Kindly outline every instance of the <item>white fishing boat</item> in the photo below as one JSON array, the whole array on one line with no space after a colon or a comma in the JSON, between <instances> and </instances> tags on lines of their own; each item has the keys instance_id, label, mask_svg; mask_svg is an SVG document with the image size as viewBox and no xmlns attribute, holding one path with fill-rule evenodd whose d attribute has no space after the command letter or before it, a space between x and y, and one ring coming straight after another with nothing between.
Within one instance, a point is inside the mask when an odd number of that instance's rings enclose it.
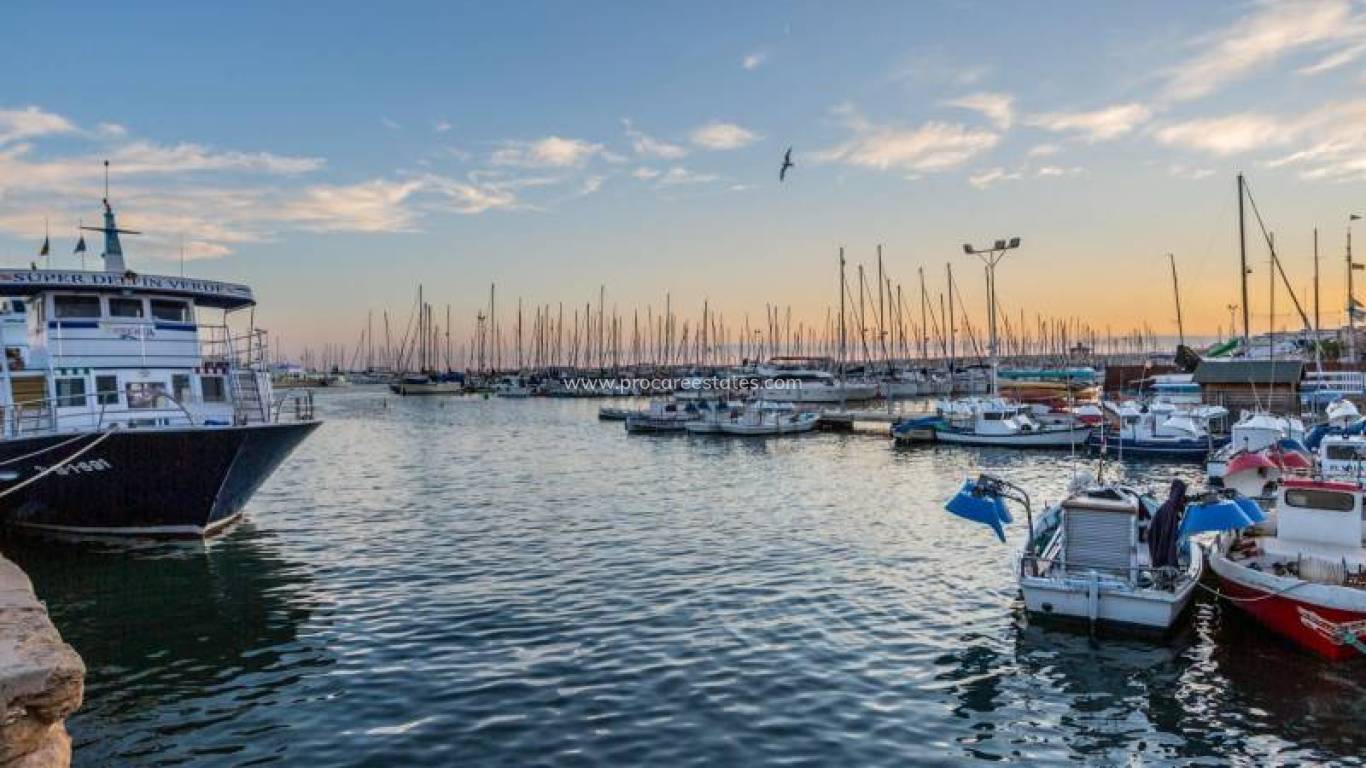
<instances>
[{"instance_id":1,"label":"white fishing boat","mask_svg":"<svg viewBox=\"0 0 1366 768\"><path fill-rule=\"evenodd\" d=\"M1147 456L1203 460L1223 442L1212 437L1210 422L1227 415L1227 411L1219 406L1178 407L1175 403L1160 400L1146 405L1130 401L1120 403L1106 402L1103 406L1108 418L1090 437L1091 444L1119 455Z\"/></svg>"},{"instance_id":2,"label":"white fishing boat","mask_svg":"<svg viewBox=\"0 0 1366 768\"><path fill-rule=\"evenodd\" d=\"M1033 448L1084 446L1091 432L1091 427L1079 421L1048 425L1039 423L1030 414L1030 407L995 397L974 397L940 402L937 407L940 418L934 425L935 441L961 445Z\"/></svg>"},{"instance_id":3,"label":"white fishing boat","mask_svg":"<svg viewBox=\"0 0 1366 768\"><path fill-rule=\"evenodd\" d=\"M1306 434L1304 425L1298 418L1277 416L1263 411L1243 411L1238 421L1231 427L1229 442L1211 454L1207 463L1207 476L1212 479L1222 479L1227 472L1231 461L1242 454L1252 454L1278 445L1284 440L1304 441Z\"/></svg>"},{"instance_id":4,"label":"white fishing boat","mask_svg":"<svg viewBox=\"0 0 1366 768\"><path fill-rule=\"evenodd\" d=\"M1228 520L1210 554L1211 568L1218 578L1220 591L1234 607L1244 611L1273 632L1326 659L1337 661L1366 657L1366 551L1363 547L1363 487L1358 484L1306 479L1286 479L1277 490L1274 519L1253 518Z\"/></svg>"},{"instance_id":5,"label":"white fishing boat","mask_svg":"<svg viewBox=\"0 0 1366 768\"><path fill-rule=\"evenodd\" d=\"M502 398L526 398L531 396L532 390L525 378L520 375L507 375L499 378L494 388L495 395Z\"/></svg>"},{"instance_id":6,"label":"white fishing boat","mask_svg":"<svg viewBox=\"0 0 1366 768\"><path fill-rule=\"evenodd\" d=\"M760 397L766 400L795 403L841 403L868 400L877 395L877 385L872 381L862 378L838 376L829 370L830 361L822 358L800 357L775 357L767 364L759 366L756 370L756 376L761 380Z\"/></svg>"},{"instance_id":7,"label":"white fishing boat","mask_svg":"<svg viewBox=\"0 0 1366 768\"><path fill-rule=\"evenodd\" d=\"M442 373L410 373L401 375L390 384L390 390L396 394L407 396L438 395L448 395L461 394L464 390L464 379L460 374L452 372Z\"/></svg>"},{"instance_id":8,"label":"white fishing boat","mask_svg":"<svg viewBox=\"0 0 1366 768\"><path fill-rule=\"evenodd\" d=\"M686 424L697 418L696 406L692 403L683 403L670 399L656 399L651 401L647 409L628 415L625 421L626 432L641 433L681 432L686 431Z\"/></svg>"},{"instance_id":9,"label":"white fishing boat","mask_svg":"<svg viewBox=\"0 0 1366 768\"><path fill-rule=\"evenodd\" d=\"M686 424L686 430L693 434L720 434L724 432L722 425L738 419L744 409L744 403L715 400L703 400L698 403L697 409L698 415L696 419Z\"/></svg>"},{"instance_id":10,"label":"white fishing boat","mask_svg":"<svg viewBox=\"0 0 1366 768\"><path fill-rule=\"evenodd\" d=\"M805 433L813 430L821 418L818 413L769 408L760 401L748 404L735 418L722 421L719 425L721 434L736 436L778 436Z\"/></svg>"},{"instance_id":11,"label":"white fishing boat","mask_svg":"<svg viewBox=\"0 0 1366 768\"><path fill-rule=\"evenodd\" d=\"M1028 614L1130 630L1165 632L1174 626L1188 606L1203 571L1202 550L1188 539L1177 540L1177 521L1185 506L1184 485L1175 486L1167 502L1161 505L1151 497L1127 486L1097 483L1089 477L1078 477L1065 500L1049 507L1035 521L1028 494L1018 486L988 474L967 482L946 507L955 515L990 526L1004 542L1004 526L1012 521L1005 502L1023 504L1030 532L1019 558L1018 579Z\"/></svg>"}]
</instances>

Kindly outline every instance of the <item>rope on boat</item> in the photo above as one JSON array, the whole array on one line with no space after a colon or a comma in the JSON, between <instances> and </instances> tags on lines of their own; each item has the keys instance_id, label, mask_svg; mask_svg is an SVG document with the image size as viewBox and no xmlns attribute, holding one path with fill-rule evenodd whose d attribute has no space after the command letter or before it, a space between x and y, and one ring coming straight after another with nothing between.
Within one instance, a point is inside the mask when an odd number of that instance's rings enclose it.
<instances>
[{"instance_id":1,"label":"rope on boat","mask_svg":"<svg viewBox=\"0 0 1366 768\"><path fill-rule=\"evenodd\" d=\"M63 468L97 446L115 433L113 429L100 434L96 439L56 464L47 468L35 475L15 485L0 492L0 499L10 495L56 471Z\"/></svg>"},{"instance_id":2,"label":"rope on boat","mask_svg":"<svg viewBox=\"0 0 1366 768\"><path fill-rule=\"evenodd\" d=\"M1218 597L1237 603L1247 603L1256 602L1285 594L1292 590L1311 582L1301 580L1283 589L1273 592L1260 595L1256 597L1244 598L1235 597L1222 593L1217 589L1198 582L1196 583L1198 587L1205 590Z\"/></svg>"},{"instance_id":3,"label":"rope on boat","mask_svg":"<svg viewBox=\"0 0 1366 768\"><path fill-rule=\"evenodd\" d=\"M0 466L5 466L63 447L86 437L87 434L82 433L63 441L37 450L29 453L0 462Z\"/></svg>"}]
</instances>

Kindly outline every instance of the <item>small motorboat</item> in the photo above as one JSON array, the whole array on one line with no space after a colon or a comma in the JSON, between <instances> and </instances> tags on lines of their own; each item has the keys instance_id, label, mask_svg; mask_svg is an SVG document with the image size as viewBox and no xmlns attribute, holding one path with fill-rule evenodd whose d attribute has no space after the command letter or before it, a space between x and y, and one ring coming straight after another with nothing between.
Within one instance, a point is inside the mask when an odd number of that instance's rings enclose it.
<instances>
[{"instance_id":1,"label":"small motorboat","mask_svg":"<svg viewBox=\"0 0 1366 768\"><path fill-rule=\"evenodd\" d=\"M994 397L974 397L941 402L937 408L941 419L934 425L935 441L964 445L1027 448L1061 448L1085 445L1092 428L1076 420L1054 424L1041 424L1031 416L1029 406Z\"/></svg>"},{"instance_id":2,"label":"small motorboat","mask_svg":"<svg viewBox=\"0 0 1366 768\"><path fill-rule=\"evenodd\" d=\"M1179 408L1167 401L1156 401L1147 405L1131 402L1103 404L1109 417L1090 437L1091 446L1121 455L1161 457L1166 458L1202 460L1223 444L1223 440L1215 440L1210 431L1210 422L1227 415L1225 408L1214 406Z\"/></svg>"},{"instance_id":3,"label":"small motorboat","mask_svg":"<svg viewBox=\"0 0 1366 768\"><path fill-rule=\"evenodd\" d=\"M599 420L608 421L624 421L632 415L641 412L639 409L631 408L608 406L603 406L599 408L598 415Z\"/></svg>"},{"instance_id":4,"label":"small motorboat","mask_svg":"<svg viewBox=\"0 0 1366 768\"><path fill-rule=\"evenodd\" d=\"M813 431L821 416L814 412L798 412L790 408L778 408L768 407L762 400L747 404L735 417L720 421L719 425L720 433L733 436L777 436L797 434Z\"/></svg>"},{"instance_id":5,"label":"small motorboat","mask_svg":"<svg viewBox=\"0 0 1366 768\"><path fill-rule=\"evenodd\" d=\"M1210 553L1210 564L1219 581L1221 593L1230 603L1285 639L1328 660L1341 661L1366 656L1366 552L1363 548L1363 488L1360 484L1313 479L1286 479L1276 492L1274 518L1236 518L1226 521Z\"/></svg>"},{"instance_id":6,"label":"small motorboat","mask_svg":"<svg viewBox=\"0 0 1366 768\"><path fill-rule=\"evenodd\" d=\"M684 432L687 423L697 418L698 412L692 403L683 404L673 400L664 400L658 399L651 402L648 409L632 413L625 418L625 428L628 433Z\"/></svg>"},{"instance_id":7,"label":"small motorboat","mask_svg":"<svg viewBox=\"0 0 1366 768\"><path fill-rule=\"evenodd\" d=\"M526 379L519 375L502 376L494 387L495 395L501 398L526 398L531 396L532 390Z\"/></svg>"},{"instance_id":8,"label":"small motorboat","mask_svg":"<svg viewBox=\"0 0 1366 768\"><path fill-rule=\"evenodd\" d=\"M1029 496L1021 487L997 477L985 474L967 481L945 507L953 514L991 527L1001 541L1005 541L1004 526L1012 521L1006 502L1012 501L1024 506L1029 533L1019 560L1018 578L1028 614L1125 629L1164 632L1172 628L1187 608L1203 570L1202 550L1187 538L1177 538L1177 522L1186 506L1185 487L1177 480L1167 501L1161 505L1152 497L1125 485L1100 483L1083 474L1074 480L1067 498L1034 517Z\"/></svg>"},{"instance_id":9,"label":"small motorboat","mask_svg":"<svg viewBox=\"0 0 1366 768\"><path fill-rule=\"evenodd\" d=\"M723 433L722 425L738 418L742 412L744 407L742 403L728 403L716 400L705 400L699 402L697 407L698 415L696 419L686 424L686 430L692 434L719 434Z\"/></svg>"},{"instance_id":10,"label":"small motorboat","mask_svg":"<svg viewBox=\"0 0 1366 768\"><path fill-rule=\"evenodd\" d=\"M1230 461L1241 454L1258 452L1276 445L1287 439L1303 442L1306 437L1304 425L1298 418L1277 416L1261 411L1252 412L1243 411L1239 419L1230 429L1231 434L1229 442L1210 455L1207 464L1207 476L1213 480L1222 479L1228 469Z\"/></svg>"}]
</instances>

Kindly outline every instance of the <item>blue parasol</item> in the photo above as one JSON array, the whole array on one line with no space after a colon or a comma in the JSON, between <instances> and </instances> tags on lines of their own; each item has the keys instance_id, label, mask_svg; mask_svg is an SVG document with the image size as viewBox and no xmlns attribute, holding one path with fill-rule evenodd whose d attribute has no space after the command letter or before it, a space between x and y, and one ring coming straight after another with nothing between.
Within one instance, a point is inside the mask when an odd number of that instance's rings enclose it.
<instances>
[{"instance_id":1,"label":"blue parasol","mask_svg":"<svg viewBox=\"0 0 1366 768\"><path fill-rule=\"evenodd\" d=\"M1179 530L1180 536L1184 537L1204 532L1242 529L1255 523L1235 500L1220 498L1211 501L1189 504Z\"/></svg>"},{"instance_id":2,"label":"blue parasol","mask_svg":"<svg viewBox=\"0 0 1366 768\"><path fill-rule=\"evenodd\" d=\"M1257 502L1243 495L1237 494L1232 500L1254 524L1259 523L1267 519L1266 515Z\"/></svg>"},{"instance_id":3,"label":"blue parasol","mask_svg":"<svg viewBox=\"0 0 1366 768\"><path fill-rule=\"evenodd\" d=\"M990 526L1001 541L1006 541L1002 524L1010 521L1010 516L1005 510L1004 501L997 495L979 487L975 481L968 479L954 497L949 500L945 506L949 512L965 519Z\"/></svg>"}]
</instances>

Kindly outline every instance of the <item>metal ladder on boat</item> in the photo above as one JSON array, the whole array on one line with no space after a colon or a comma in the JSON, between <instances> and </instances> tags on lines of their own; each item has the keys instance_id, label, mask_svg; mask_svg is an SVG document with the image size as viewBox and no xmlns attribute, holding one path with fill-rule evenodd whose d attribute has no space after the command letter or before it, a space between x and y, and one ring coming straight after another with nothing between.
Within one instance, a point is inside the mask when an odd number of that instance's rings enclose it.
<instances>
[{"instance_id":1,"label":"metal ladder on boat","mask_svg":"<svg viewBox=\"0 0 1366 768\"><path fill-rule=\"evenodd\" d=\"M269 421L266 414L267 404L262 400L257 374L253 369L235 369L230 370L229 379L234 407L235 420L239 424L265 423Z\"/></svg>"}]
</instances>

